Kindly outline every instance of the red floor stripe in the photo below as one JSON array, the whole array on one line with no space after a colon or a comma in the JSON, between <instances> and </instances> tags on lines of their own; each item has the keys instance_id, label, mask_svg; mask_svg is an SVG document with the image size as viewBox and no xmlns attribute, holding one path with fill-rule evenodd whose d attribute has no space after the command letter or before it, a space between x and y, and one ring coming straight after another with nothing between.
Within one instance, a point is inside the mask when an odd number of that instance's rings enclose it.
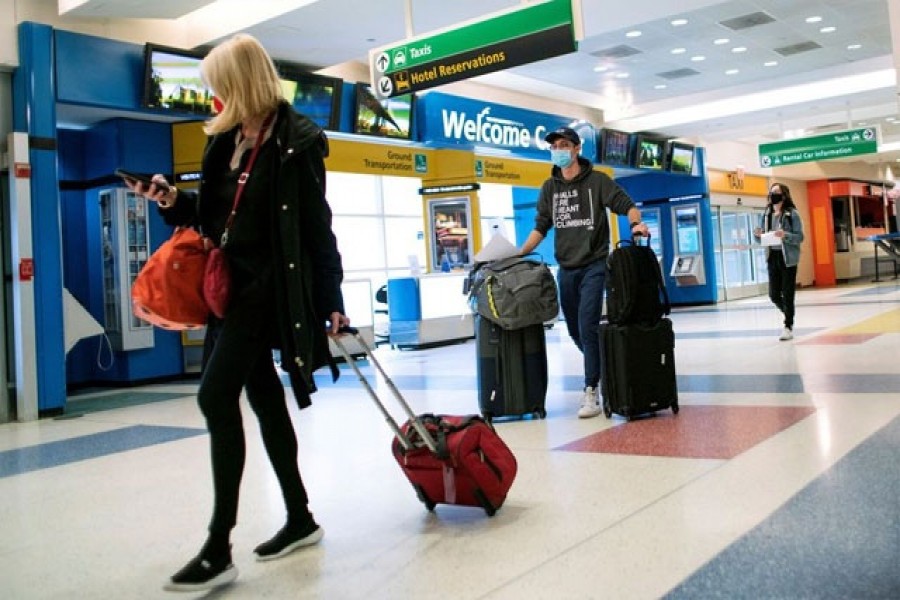
<instances>
[{"instance_id":1,"label":"red floor stripe","mask_svg":"<svg viewBox=\"0 0 900 600\"><path fill-rule=\"evenodd\" d=\"M814 413L815 407L682 406L678 416L667 410L652 417L622 422L618 425L556 448L566 451L673 457L727 459L732 458Z\"/></svg>"}]
</instances>

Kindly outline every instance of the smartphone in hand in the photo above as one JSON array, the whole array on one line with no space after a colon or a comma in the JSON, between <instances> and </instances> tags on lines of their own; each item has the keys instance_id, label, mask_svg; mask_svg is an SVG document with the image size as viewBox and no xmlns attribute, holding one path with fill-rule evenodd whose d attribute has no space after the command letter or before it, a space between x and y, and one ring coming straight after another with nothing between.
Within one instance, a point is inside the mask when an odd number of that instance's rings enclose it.
<instances>
[{"instance_id":1,"label":"smartphone in hand","mask_svg":"<svg viewBox=\"0 0 900 600\"><path fill-rule=\"evenodd\" d=\"M131 181L132 183L136 183L140 182L146 186L153 184L157 186L157 189L164 193L169 192L169 186L165 184L153 180L151 176L144 174L129 171L122 169L116 169L115 174L124 179Z\"/></svg>"}]
</instances>

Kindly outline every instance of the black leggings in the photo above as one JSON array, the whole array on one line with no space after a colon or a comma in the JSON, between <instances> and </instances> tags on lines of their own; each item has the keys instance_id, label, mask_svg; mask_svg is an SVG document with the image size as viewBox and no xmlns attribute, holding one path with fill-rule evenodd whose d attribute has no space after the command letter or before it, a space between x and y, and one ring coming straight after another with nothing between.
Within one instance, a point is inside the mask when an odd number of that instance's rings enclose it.
<instances>
[{"instance_id":1,"label":"black leggings","mask_svg":"<svg viewBox=\"0 0 900 600\"><path fill-rule=\"evenodd\" d=\"M203 373L198 394L199 406L206 420L210 438L215 501L209 532L227 535L236 524L240 483L245 460L245 440L239 401L242 388L246 388L248 400L257 417L266 451L281 487L289 518L307 515L308 498L297 465L298 443L286 405L284 389L274 366L270 345L259 330L251 331L233 319L224 323L217 321L211 323L205 344Z\"/></svg>"},{"instance_id":2,"label":"black leggings","mask_svg":"<svg viewBox=\"0 0 900 600\"><path fill-rule=\"evenodd\" d=\"M797 266L786 267L783 252L771 251L767 261L769 282L769 296L771 300L784 314L784 326L793 329L795 310L794 301L795 297Z\"/></svg>"}]
</instances>

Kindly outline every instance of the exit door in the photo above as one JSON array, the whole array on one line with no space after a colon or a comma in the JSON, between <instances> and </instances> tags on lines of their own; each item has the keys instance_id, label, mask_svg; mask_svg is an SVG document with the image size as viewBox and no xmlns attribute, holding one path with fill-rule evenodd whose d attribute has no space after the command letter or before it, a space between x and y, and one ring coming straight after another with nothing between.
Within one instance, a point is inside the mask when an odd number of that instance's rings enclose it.
<instances>
[{"instance_id":1,"label":"exit door","mask_svg":"<svg viewBox=\"0 0 900 600\"><path fill-rule=\"evenodd\" d=\"M752 235L753 229L757 227L764 211L760 208L729 206L713 206L713 221L715 256L719 299L724 301L767 294L768 275L764 247L756 243Z\"/></svg>"}]
</instances>

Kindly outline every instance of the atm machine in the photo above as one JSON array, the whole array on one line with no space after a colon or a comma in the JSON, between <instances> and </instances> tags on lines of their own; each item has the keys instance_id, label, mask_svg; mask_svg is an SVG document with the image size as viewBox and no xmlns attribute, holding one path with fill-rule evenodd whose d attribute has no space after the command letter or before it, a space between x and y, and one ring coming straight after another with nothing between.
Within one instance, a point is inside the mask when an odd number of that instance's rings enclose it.
<instances>
[{"instance_id":1,"label":"atm machine","mask_svg":"<svg viewBox=\"0 0 900 600\"><path fill-rule=\"evenodd\" d=\"M702 227L701 210L699 203L688 204L678 204L670 206L673 229L673 236L674 252L671 269L669 274L679 287L690 286L706 286L706 279L703 256L703 240L704 232Z\"/></svg>"},{"instance_id":2,"label":"atm machine","mask_svg":"<svg viewBox=\"0 0 900 600\"><path fill-rule=\"evenodd\" d=\"M640 207L641 219L648 228L650 236L650 246L660 263L664 264L663 240L661 232L660 208L656 207L650 208Z\"/></svg>"}]
</instances>

